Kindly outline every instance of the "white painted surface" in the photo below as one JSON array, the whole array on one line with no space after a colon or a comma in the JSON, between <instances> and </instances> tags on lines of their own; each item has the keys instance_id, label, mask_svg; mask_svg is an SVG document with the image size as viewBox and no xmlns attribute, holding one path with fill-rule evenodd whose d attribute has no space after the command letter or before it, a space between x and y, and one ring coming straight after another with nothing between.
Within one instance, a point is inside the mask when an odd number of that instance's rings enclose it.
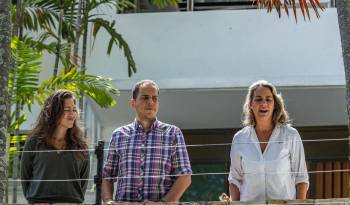
<instances>
[{"instance_id":1,"label":"white painted surface","mask_svg":"<svg viewBox=\"0 0 350 205\"><path fill-rule=\"evenodd\" d=\"M132 49L139 71L128 79L126 61L122 54L115 47L112 56L106 56L105 52L109 39L104 34L96 41L94 49L88 59L88 72L106 77L111 77L117 88L122 91L117 107L104 110L92 106L101 124L103 137L108 139L112 130L133 120L134 112L129 108L130 90L133 84L140 79L154 79L160 86L161 90L159 119L177 125L183 129L207 129L240 127L243 100L248 86L256 80L265 79L277 85L286 99L287 108L296 126L345 125L347 120L345 110L345 81L336 9L326 9L318 20L313 17L311 22L301 20L300 15L297 25L292 17L278 19L277 14L266 14L266 10L248 10L160 13L116 15L117 27Z\"/></svg>"},{"instance_id":2,"label":"white painted surface","mask_svg":"<svg viewBox=\"0 0 350 205\"><path fill-rule=\"evenodd\" d=\"M89 60L89 67L94 68L93 73L113 78L117 87L121 89L129 89L136 80L140 79L149 78L157 81L162 88L220 88L245 87L252 81L256 79L268 79L281 86L338 85L344 85L344 74L336 9L326 9L318 21L314 16L311 21L302 21L300 13L297 25L293 18L284 17L279 20L276 14L266 14L266 10L248 10L156 13L116 15L117 27L120 33L125 37L133 52L138 68L136 75L129 79L126 70L126 62L122 55L116 52L110 57L105 56L104 51L109 39L102 36L96 43L95 48Z\"/></svg>"}]
</instances>

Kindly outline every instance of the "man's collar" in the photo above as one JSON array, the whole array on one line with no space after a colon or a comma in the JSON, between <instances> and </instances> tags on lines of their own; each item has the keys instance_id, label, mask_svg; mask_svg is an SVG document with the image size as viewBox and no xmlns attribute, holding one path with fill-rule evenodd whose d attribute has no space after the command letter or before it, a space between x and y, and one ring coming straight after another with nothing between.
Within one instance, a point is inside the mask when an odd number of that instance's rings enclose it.
<instances>
[{"instance_id":1,"label":"man's collar","mask_svg":"<svg viewBox=\"0 0 350 205\"><path fill-rule=\"evenodd\" d=\"M158 128L160 123L156 117L155 119L150 127L150 131ZM134 121L134 126L135 130L141 129L144 130L144 129L141 123L135 118Z\"/></svg>"}]
</instances>

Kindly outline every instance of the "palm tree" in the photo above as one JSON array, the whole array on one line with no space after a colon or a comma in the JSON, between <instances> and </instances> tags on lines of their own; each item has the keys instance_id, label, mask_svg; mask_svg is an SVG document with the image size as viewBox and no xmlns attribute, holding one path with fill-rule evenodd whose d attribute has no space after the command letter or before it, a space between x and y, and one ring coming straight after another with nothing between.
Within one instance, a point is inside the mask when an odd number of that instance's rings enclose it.
<instances>
[{"instance_id":1,"label":"palm tree","mask_svg":"<svg viewBox=\"0 0 350 205\"><path fill-rule=\"evenodd\" d=\"M0 203L3 203L3 198L5 195L6 182L7 176L6 177L7 164L6 153L7 129L8 121L7 117L7 113L9 109L8 99L8 89L7 85L8 79L8 74L11 69L11 54L10 49L11 29L10 6L11 5L9 0L0 0L0 54L0 76L2 76L0 82L0 144Z\"/></svg>"},{"instance_id":2,"label":"palm tree","mask_svg":"<svg viewBox=\"0 0 350 205\"><path fill-rule=\"evenodd\" d=\"M336 6L338 14L338 19L340 31L341 40L343 56L345 74L346 90L347 111L348 117L348 127L350 130L350 30L350 1L348 0L337 0L336 2ZM349 189L347 190L350 190L350 182L349 185ZM350 139L350 134L349 137ZM349 148L350 150L350 145ZM348 195L350 194L349 192Z\"/></svg>"}]
</instances>

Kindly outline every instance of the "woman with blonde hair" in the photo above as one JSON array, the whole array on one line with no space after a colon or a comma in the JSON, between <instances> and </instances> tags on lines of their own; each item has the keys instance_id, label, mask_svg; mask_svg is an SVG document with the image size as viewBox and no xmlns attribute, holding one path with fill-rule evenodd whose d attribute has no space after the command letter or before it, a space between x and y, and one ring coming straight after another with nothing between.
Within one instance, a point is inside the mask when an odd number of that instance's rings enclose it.
<instances>
[{"instance_id":1,"label":"woman with blonde hair","mask_svg":"<svg viewBox=\"0 0 350 205\"><path fill-rule=\"evenodd\" d=\"M34 128L31 132L25 144L21 160L21 176L23 192L29 203L83 203L84 197L88 181L89 171L89 160L87 148L87 143L83 136L82 130L79 126L79 114L76 105L76 101L73 93L67 90L58 90L50 95L45 101Z\"/></svg>"},{"instance_id":2,"label":"woman with blonde hair","mask_svg":"<svg viewBox=\"0 0 350 205\"><path fill-rule=\"evenodd\" d=\"M249 88L243 108L243 112L244 118L243 123L245 127L235 134L232 143L230 156L231 158L231 165L228 179L229 181L230 201L250 201L280 199L306 199L306 195L309 183L303 146L299 132L288 124L289 119L288 114L285 108L282 96L278 94L275 86L263 79L252 84Z\"/></svg>"}]
</instances>

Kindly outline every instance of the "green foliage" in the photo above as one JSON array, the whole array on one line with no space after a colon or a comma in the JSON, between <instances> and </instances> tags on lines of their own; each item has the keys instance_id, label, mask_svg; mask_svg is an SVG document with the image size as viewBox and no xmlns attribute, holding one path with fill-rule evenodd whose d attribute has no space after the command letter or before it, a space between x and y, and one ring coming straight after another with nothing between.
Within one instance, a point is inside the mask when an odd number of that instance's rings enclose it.
<instances>
[{"instance_id":1,"label":"green foliage","mask_svg":"<svg viewBox=\"0 0 350 205\"><path fill-rule=\"evenodd\" d=\"M19 154L18 156L18 151L22 151L21 150L27 138L27 135L20 135L18 136L11 136L10 139L9 156L8 169L9 167L8 177L12 177L13 169L13 165L15 157L20 156ZM16 145L18 143L20 143L20 149L18 149ZM17 168L19 169L19 165ZM20 164L19 162L18 165Z\"/></svg>"},{"instance_id":2,"label":"green foliage","mask_svg":"<svg viewBox=\"0 0 350 205\"><path fill-rule=\"evenodd\" d=\"M133 0L119 0L117 6L118 12L121 13L122 13L130 9L135 9L136 7Z\"/></svg>"},{"instance_id":3,"label":"green foliage","mask_svg":"<svg viewBox=\"0 0 350 205\"><path fill-rule=\"evenodd\" d=\"M11 44L12 54L16 62L16 70L10 73L9 90L12 90L12 95L10 99L12 104L20 103L20 110L22 114L20 115L19 119L15 120L15 110L12 111L11 118L12 119L9 132L12 132L18 128L26 119L26 113L23 112L25 105L31 112L31 107L36 101L40 106L47 97L47 96L58 89L69 89L79 96L81 92L89 96L99 105L104 108L112 107L117 104L115 97L119 96L119 92L112 84L110 78L105 78L88 74L78 71L76 67L73 67L67 74L64 67L57 77L52 77L45 81L39 84L39 80L41 69L42 53L36 50L38 44L33 41L32 39L21 41L16 37L14 37Z\"/></svg>"},{"instance_id":4,"label":"green foliage","mask_svg":"<svg viewBox=\"0 0 350 205\"><path fill-rule=\"evenodd\" d=\"M11 48L13 59L15 60L16 70L10 71L9 76L8 87L12 92L10 98L10 103L13 104L19 103L19 104L22 109L26 105L29 111L31 110L31 106L34 102L34 96L33 94L37 91L41 68L41 63L42 53L34 49L27 45L24 41L20 41L17 37L14 37L11 42ZM11 132L20 126L20 124L24 122L26 118L26 114L22 114L19 119L15 120L15 111L12 112L11 119L11 124L9 130Z\"/></svg>"},{"instance_id":5,"label":"green foliage","mask_svg":"<svg viewBox=\"0 0 350 205\"><path fill-rule=\"evenodd\" d=\"M176 0L151 0L151 3L161 9L161 8L165 8L167 6L177 6L178 1Z\"/></svg>"},{"instance_id":6,"label":"green foliage","mask_svg":"<svg viewBox=\"0 0 350 205\"><path fill-rule=\"evenodd\" d=\"M16 120L14 115L17 113L13 112L11 118L12 119L14 119L10 126L9 131L11 131L11 132L20 128L20 125L27 120L27 117L25 113L24 113Z\"/></svg>"},{"instance_id":7,"label":"green foliage","mask_svg":"<svg viewBox=\"0 0 350 205\"><path fill-rule=\"evenodd\" d=\"M51 53L54 53L56 48L56 43L43 43L51 39L57 40L59 35L61 35L62 39L66 41L65 47L61 48L60 57L61 62L67 67L70 65L62 54L69 53L69 44L75 41L76 22L78 10L77 1L67 0L62 0L62 4L61 7L58 0L29 0L24 2L23 17L23 27L27 30L37 32L43 31L42 35L38 33L40 44L38 44L39 48L46 49ZM100 28L104 28L110 36L110 40L108 45L107 54L110 55L113 46L118 46L123 51L128 63L128 72L129 76L136 72L136 66L130 49L127 43L124 39L121 34L119 34L115 28L115 21L111 22L106 14L97 14L96 11L104 7L113 8L115 11L124 9L126 7L130 7L134 6L130 1L126 0L121 1L120 3L114 0L91 0L85 2L85 7L84 12L87 12L87 19L83 18L80 29L83 30L91 23L93 27L93 35L94 41L97 37L97 34ZM62 8L64 12L62 24L62 30L59 34L56 32L58 24L60 8ZM15 9L13 6L13 19L15 16ZM16 22L14 18L12 22ZM163 1L170 1L168 0L160 0Z\"/></svg>"},{"instance_id":8,"label":"green foliage","mask_svg":"<svg viewBox=\"0 0 350 205\"><path fill-rule=\"evenodd\" d=\"M85 94L91 97L97 104L103 108L107 108L116 105L117 101L114 97L119 96L119 92L111 83L111 78L103 78L103 77L86 74L80 71L77 71L77 67L73 67L69 72L65 73L63 68L56 78L52 77L47 80L43 82L38 90L38 95L34 98L40 103L42 103L43 96L47 95L47 91L52 92L57 89L68 89L75 93L79 96L81 90Z\"/></svg>"},{"instance_id":9,"label":"green foliage","mask_svg":"<svg viewBox=\"0 0 350 205\"><path fill-rule=\"evenodd\" d=\"M64 13L62 33L63 38L67 39L68 38L74 38L74 32L77 12L75 8L77 2L69 0L61 0L62 4L60 5L58 0L29 0L24 2L23 19L23 27L30 31L35 31L56 29L57 23L59 19L59 13L61 8L63 9Z\"/></svg>"},{"instance_id":10,"label":"green foliage","mask_svg":"<svg viewBox=\"0 0 350 205\"><path fill-rule=\"evenodd\" d=\"M114 27L116 22L115 21L109 22L108 21L101 18L95 18L88 21L91 22L93 26L93 30L92 34L95 42L97 35L101 28L103 28L109 33L110 37L110 39L108 45L107 54L111 54L112 49L113 45L117 45L121 49L124 51L124 54L128 62L128 73L129 77L134 73L136 73L136 66L132 56L131 51L128 45L122 36L122 35L117 32Z\"/></svg>"}]
</instances>

